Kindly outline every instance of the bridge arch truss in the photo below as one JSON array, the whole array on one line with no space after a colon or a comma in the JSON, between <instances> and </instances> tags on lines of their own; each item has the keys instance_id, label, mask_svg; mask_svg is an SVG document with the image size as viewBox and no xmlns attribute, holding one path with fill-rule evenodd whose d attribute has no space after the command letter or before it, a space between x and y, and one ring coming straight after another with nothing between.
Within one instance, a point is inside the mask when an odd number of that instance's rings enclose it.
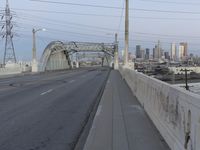
<instances>
[{"instance_id":1,"label":"bridge arch truss","mask_svg":"<svg viewBox=\"0 0 200 150\"><path fill-rule=\"evenodd\" d=\"M108 66L110 64L115 61L118 53L118 44L117 42L113 43L102 43L82 42L68 42L56 41L52 41L52 42L48 44L43 53L40 62L40 70L42 71L59 70L64 69L68 69L72 67L72 62L70 58L70 56L74 54L74 53L89 52L99 52L104 53L105 58L106 58Z\"/></svg>"}]
</instances>

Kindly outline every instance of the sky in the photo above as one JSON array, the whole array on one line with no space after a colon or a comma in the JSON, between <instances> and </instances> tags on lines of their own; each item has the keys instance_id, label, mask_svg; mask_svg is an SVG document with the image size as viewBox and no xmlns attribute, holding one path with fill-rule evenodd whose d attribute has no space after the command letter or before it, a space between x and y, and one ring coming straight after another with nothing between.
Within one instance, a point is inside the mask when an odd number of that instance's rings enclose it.
<instances>
[{"instance_id":1,"label":"sky","mask_svg":"<svg viewBox=\"0 0 200 150\"><path fill-rule=\"evenodd\" d=\"M37 32L37 57L40 58L45 47L52 41L58 40L65 41L72 41L109 43L114 41L114 34L118 33L120 51L124 49L124 10L125 0L55 0L47 0L49 1L65 3L66 4L50 3L46 3L28 0L9 0L11 11L12 9L14 26L13 31L16 35L14 38L14 43L16 54L18 60L30 61L32 56L32 29L46 28L46 32ZM144 48L148 48L152 49L158 41L160 39L162 47L167 51L170 51L170 43L175 42L175 43L188 42L189 48L189 52L200 55L200 9L199 11L200 2L196 0L170 0L129 0L130 6L129 16L130 22L129 28L130 34L129 50L133 53L135 52L135 46L139 44ZM3 57L5 40L0 39L0 61ZM68 3L104 6L107 8L76 5L71 5ZM0 0L0 9L3 10L5 6L5 0Z\"/></svg>"}]
</instances>

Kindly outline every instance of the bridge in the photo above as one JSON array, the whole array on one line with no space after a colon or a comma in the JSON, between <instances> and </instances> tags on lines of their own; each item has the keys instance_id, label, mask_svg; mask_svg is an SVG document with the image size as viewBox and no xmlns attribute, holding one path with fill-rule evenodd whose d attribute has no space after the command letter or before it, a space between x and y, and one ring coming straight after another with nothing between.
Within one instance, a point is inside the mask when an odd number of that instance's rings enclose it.
<instances>
[{"instance_id":1,"label":"bridge","mask_svg":"<svg viewBox=\"0 0 200 150\"><path fill-rule=\"evenodd\" d=\"M102 64L108 66L112 66L112 63L117 69L118 48L118 44L117 42L113 43L99 43L79 42L69 42L53 41L46 47L41 58L40 63L41 66L39 71L46 71L55 70L68 69L73 67L72 61L73 61L71 57L72 56L77 53L90 52L94 52L103 53L102 62ZM77 64L78 63L78 59L76 59Z\"/></svg>"},{"instance_id":2,"label":"bridge","mask_svg":"<svg viewBox=\"0 0 200 150\"><path fill-rule=\"evenodd\" d=\"M198 95L173 86L138 72L133 69L128 65L118 64L118 42L108 43L71 42L52 41L45 49L38 65L40 73L29 73L12 77L2 78L0 81L0 149L7 150L20 150L24 149L37 150L96 150L191 150L198 150L200 137L200 99ZM101 59L102 61L100 66L82 68L78 65L79 61L86 57L96 57ZM76 64L76 70L74 67L74 60Z\"/></svg>"}]
</instances>

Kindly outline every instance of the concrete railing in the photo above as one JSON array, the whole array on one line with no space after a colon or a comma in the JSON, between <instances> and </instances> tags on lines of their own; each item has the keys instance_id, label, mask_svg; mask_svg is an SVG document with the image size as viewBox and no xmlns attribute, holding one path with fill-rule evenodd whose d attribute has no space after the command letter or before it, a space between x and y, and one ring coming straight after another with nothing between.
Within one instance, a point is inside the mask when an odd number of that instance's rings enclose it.
<instances>
[{"instance_id":1,"label":"concrete railing","mask_svg":"<svg viewBox=\"0 0 200 150\"><path fill-rule=\"evenodd\" d=\"M161 81L127 68L120 67L120 72L124 78L134 94L138 99L141 104L157 128L172 150L200 150L200 96L187 91L178 87L171 86L171 85Z\"/></svg>"},{"instance_id":2,"label":"concrete railing","mask_svg":"<svg viewBox=\"0 0 200 150\"><path fill-rule=\"evenodd\" d=\"M4 76L16 74L19 74L23 72L30 72L31 71L31 67L29 66L28 66L21 64L11 64L9 65L8 65L4 68L0 68L0 76Z\"/></svg>"},{"instance_id":3,"label":"concrete railing","mask_svg":"<svg viewBox=\"0 0 200 150\"><path fill-rule=\"evenodd\" d=\"M18 74L22 72L21 68L17 68L19 67L15 68L0 68L0 76L3 75L9 75L14 74Z\"/></svg>"}]
</instances>

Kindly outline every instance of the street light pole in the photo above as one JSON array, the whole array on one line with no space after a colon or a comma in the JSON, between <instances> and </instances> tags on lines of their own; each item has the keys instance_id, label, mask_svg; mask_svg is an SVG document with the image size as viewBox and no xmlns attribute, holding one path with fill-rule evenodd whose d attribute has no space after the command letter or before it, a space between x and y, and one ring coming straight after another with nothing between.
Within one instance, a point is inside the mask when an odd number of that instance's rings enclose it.
<instances>
[{"instance_id":1,"label":"street light pole","mask_svg":"<svg viewBox=\"0 0 200 150\"><path fill-rule=\"evenodd\" d=\"M32 30L33 36L33 42L32 55L32 62L35 63L36 61L36 38L35 33L36 35L36 30L34 29Z\"/></svg>"},{"instance_id":2,"label":"street light pole","mask_svg":"<svg viewBox=\"0 0 200 150\"><path fill-rule=\"evenodd\" d=\"M38 65L36 51L36 32L41 31L46 31L46 29L39 29L35 30L34 27L32 31L33 36L33 40L32 55L32 72L38 72Z\"/></svg>"}]
</instances>

